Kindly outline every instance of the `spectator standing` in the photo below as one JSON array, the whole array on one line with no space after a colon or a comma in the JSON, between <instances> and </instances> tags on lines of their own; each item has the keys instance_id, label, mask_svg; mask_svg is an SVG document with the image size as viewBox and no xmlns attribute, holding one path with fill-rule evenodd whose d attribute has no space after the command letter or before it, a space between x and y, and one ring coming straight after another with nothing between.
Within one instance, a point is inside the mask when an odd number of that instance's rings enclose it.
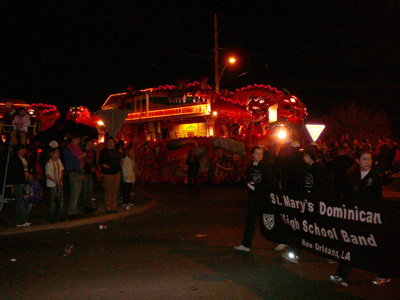
<instances>
[{"instance_id":1,"label":"spectator standing","mask_svg":"<svg viewBox=\"0 0 400 300\"><path fill-rule=\"evenodd\" d=\"M20 107L17 112L12 122L13 125L13 129L11 133L11 142L14 146L18 143L17 136L19 133L21 144L25 145L26 143L27 137L28 127L31 123L29 113L28 115L24 107Z\"/></svg>"},{"instance_id":2,"label":"spectator standing","mask_svg":"<svg viewBox=\"0 0 400 300\"><path fill-rule=\"evenodd\" d=\"M394 158L392 162L392 168L394 172L399 172L400 168L400 144L398 144L396 148L395 154Z\"/></svg>"},{"instance_id":3,"label":"spectator standing","mask_svg":"<svg viewBox=\"0 0 400 300\"><path fill-rule=\"evenodd\" d=\"M389 146L390 140L389 138L385 138L383 143L380 148L379 153L378 159L380 168L384 175L385 176L386 176L386 172L390 169L392 161L391 160L391 153L392 149L390 145Z\"/></svg>"},{"instance_id":4,"label":"spectator standing","mask_svg":"<svg viewBox=\"0 0 400 300\"><path fill-rule=\"evenodd\" d=\"M374 155L375 157L379 157L380 152L380 148L384 143L383 144L383 139L379 138L378 139L376 147L375 145L375 150Z\"/></svg>"},{"instance_id":5,"label":"spectator standing","mask_svg":"<svg viewBox=\"0 0 400 300\"><path fill-rule=\"evenodd\" d=\"M122 159L122 175L124 187L123 192L124 190L123 197L123 202L122 207L123 207L127 210L134 206L133 205L130 201L130 197L133 185L135 181L136 164L134 152L134 147L129 147L131 148L126 148L125 151L126 156Z\"/></svg>"},{"instance_id":6,"label":"spectator standing","mask_svg":"<svg viewBox=\"0 0 400 300\"><path fill-rule=\"evenodd\" d=\"M186 164L188 167L187 173L188 175L188 186L189 192L193 192L192 191L193 186L199 193L198 180L197 182L198 173L200 166L200 162L197 156L194 155L192 150L189 150L189 154L186 160Z\"/></svg>"},{"instance_id":7,"label":"spectator standing","mask_svg":"<svg viewBox=\"0 0 400 300\"><path fill-rule=\"evenodd\" d=\"M80 142L80 135L76 133L72 135L72 140L65 149L63 154L64 154L65 169L68 174L68 176L70 187L70 196L68 208L67 212L67 216L71 219L75 219L78 215L77 206L78 200L81 193L82 188L83 174L83 169L85 162L85 158L87 154L83 152L79 146Z\"/></svg>"},{"instance_id":8,"label":"spectator standing","mask_svg":"<svg viewBox=\"0 0 400 300\"><path fill-rule=\"evenodd\" d=\"M25 158L26 152L25 146L21 144L14 145L14 154L9 163L9 169L8 174L10 181L14 186L15 197L16 217L16 227L27 227L31 225L31 223L26 222L31 209L31 204L25 201L25 187L29 180L33 177L29 167L27 159Z\"/></svg>"},{"instance_id":9,"label":"spectator standing","mask_svg":"<svg viewBox=\"0 0 400 300\"><path fill-rule=\"evenodd\" d=\"M104 194L106 205L106 213L114 213L118 212L116 194L117 196L119 182L120 178L121 166L118 153L115 147L115 141L112 137L107 140L107 148L101 151L99 157L99 164L101 168L103 176L103 184Z\"/></svg>"},{"instance_id":10,"label":"spectator standing","mask_svg":"<svg viewBox=\"0 0 400 300\"><path fill-rule=\"evenodd\" d=\"M126 156L125 151L125 142L122 140L121 140L116 143L116 147L115 147L117 151L119 160L122 167L122 159ZM117 205L121 203L121 196L123 200L124 194L124 185L123 176L120 176L120 180L119 180L117 196L116 197Z\"/></svg>"},{"instance_id":11,"label":"spectator standing","mask_svg":"<svg viewBox=\"0 0 400 300\"><path fill-rule=\"evenodd\" d=\"M63 194L63 187L62 183L63 177L63 172L64 168L60 158L58 149L54 148L49 151L49 155L50 159L47 163L45 167L47 196L48 204L48 220L52 223L62 220L63 206L64 199Z\"/></svg>"},{"instance_id":12,"label":"spectator standing","mask_svg":"<svg viewBox=\"0 0 400 300\"><path fill-rule=\"evenodd\" d=\"M94 145L93 139L85 139L83 152L86 153L84 168L84 173L82 185L81 202L81 207L85 213L91 213L95 211L92 206L93 188L94 178L97 167L97 157L96 152L93 147Z\"/></svg>"}]
</instances>

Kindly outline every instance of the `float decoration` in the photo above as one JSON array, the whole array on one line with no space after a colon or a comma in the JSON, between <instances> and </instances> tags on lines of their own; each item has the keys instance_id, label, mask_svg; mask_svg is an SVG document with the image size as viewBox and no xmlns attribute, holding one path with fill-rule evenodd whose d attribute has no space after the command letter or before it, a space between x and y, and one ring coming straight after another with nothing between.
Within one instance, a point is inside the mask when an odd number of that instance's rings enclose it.
<instances>
[{"instance_id":1,"label":"float decoration","mask_svg":"<svg viewBox=\"0 0 400 300\"><path fill-rule=\"evenodd\" d=\"M27 111L29 113L30 117L34 119L36 121L40 121L40 130L43 131L48 129L54 125L56 120L58 120L60 116L60 112L57 110L56 106L48 104L41 104L43 103L35 104L35 103L28 106Z\"/></svg>"},{"instance_id":2,"label":"float decoration","mask_svg":"<svg viewBox=\"0 0 400 300\"><path fill-rule=\"evenodd\" d=\"M104 126L104 124L99 116L95 114L90 113L90 112L86 107L82 106L77 106L79 107L70 107L68 112L66 116L66 120L71 120L77 124L81 124L95 128L100 128L98 127Z\"/></svg>"}]
</instances>

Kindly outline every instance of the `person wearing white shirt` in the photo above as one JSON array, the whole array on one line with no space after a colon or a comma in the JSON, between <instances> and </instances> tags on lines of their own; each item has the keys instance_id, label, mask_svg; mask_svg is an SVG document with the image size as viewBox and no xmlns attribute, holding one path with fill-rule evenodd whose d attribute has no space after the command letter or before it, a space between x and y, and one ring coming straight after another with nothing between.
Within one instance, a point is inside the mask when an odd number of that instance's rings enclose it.
<instances>
[{"instance_id":1,"label":"person wearing white shirt","mask_svg":"<svg viewBox=\"0 0 400 300\"><path fill-rule=\"evenodd\" d=\"M64 199L63 198L63 189L62 184L63 172L64 168L62 163L59 157L59 151L56 149L49 151L50 159L47 163L45 167L46 177L46 183L48 206L48 220L52 223L62 220L63 206Z\"/></svg>"},{"instance_id":2,"label":"person wearing white shirt","mask_svg":"<svg viewBox=\"0 0 400 300\"><path fill-rule=\"evenodd\" d=\"M134 147L125 149L126 156L123 158L122 163L122 171L124 186L123 204L122 206L129 210L133 205L134 204L130 203L130 198L132 187L135 181L135 174L136 164L135 162Z\"/></svg>"}]
</instances>

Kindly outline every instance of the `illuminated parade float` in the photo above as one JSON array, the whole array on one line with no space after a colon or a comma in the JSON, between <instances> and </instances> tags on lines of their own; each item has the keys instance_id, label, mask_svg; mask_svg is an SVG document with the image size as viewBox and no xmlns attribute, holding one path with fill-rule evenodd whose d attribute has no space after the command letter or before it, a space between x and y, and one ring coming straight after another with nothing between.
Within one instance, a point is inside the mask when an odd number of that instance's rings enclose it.
<instances>
[{"instance_id":1,"label":"illuminated parade float","mask_svg":"<svg viewBox=\"0 0 400 300\"><path fill-rule=\"evenodd\" d=\"M10 128L7 128L7 125L3 123L2 118L6 110L6 103L11 103L14 108L17 109L21 107L25 108L31 119L30 132L32 135L36 135L42 131L46 130L53 126L60 117L60 113L54 105L38 103L40 104L29 104L22 100L10 99L0 99L0 134L2 135L6 132L10 130Z\"/></svg>"},{"instance_id":2,"label":"illuminated parade float","mask_svg":"<svg viewBox=\"0 0 400 300\"><path fill-rule=\"evenodd\" d=\"M184 182L187 174L186 160L189 150L193 150L200 160L199 181L208 182L232 182L241 180L250 160L248 153L252 146L259 145L267 148L270 144L287 143L297 133L296 128L304 127L304 121L307 115L306 107L296 96L285 93L267 85L258 85L248 86L234 92L215 93L205 81L189 83L185 81L178 82L177 86L169 85L137 91L132 89L127 92L110 95L102 106L102 110L127 111L127 116L116 138L134 145L138 167L137 180L156 182Z\"/></svg>"}]
</instances>

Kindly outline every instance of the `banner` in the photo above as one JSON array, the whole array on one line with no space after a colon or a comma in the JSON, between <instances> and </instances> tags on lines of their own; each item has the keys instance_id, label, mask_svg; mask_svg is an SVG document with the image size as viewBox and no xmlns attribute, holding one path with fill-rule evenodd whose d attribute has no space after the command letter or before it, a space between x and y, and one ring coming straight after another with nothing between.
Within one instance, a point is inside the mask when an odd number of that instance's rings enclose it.
<instances>
[{"instance_id":1,"label":"banner","mask_svg":"<svg viewBox=\"0 0 400 300\"><path fill-rule=\"evenodd\" d=\"M263 236L269 240L305 250L339 262L349 262L352 266L374 272L383 276L400 277L400 206L397 202L381 200L371 201L363 201L355 199L347 200L340 198L315 198L299 193L279 193L269 193L262 203L262 224L261 228Z\"/></svg>"}]
</instances>

